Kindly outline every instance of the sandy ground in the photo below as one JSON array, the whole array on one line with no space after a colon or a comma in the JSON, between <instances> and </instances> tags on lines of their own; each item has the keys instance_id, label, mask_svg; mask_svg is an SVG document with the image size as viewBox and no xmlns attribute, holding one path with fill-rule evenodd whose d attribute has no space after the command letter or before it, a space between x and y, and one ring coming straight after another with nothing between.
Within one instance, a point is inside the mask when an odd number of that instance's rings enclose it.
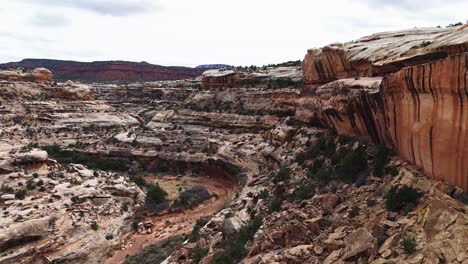
<instances>
[{"instance_id":1,"label":"sandy ground","mask_svg":"<svg viewBox=\"0 0 468 264\"><path fill-rule=\"evenodd\" d=\"M145 220L145 222L150 221L153 223L153 233L148 235L144 234L133 233L127 238L123 246L124 250L119 250L114 252L113 256L106 260L106 264L114 264L123 263L127 255L132 255L141 251L146 247L166 238L177 235L184 235L190 233L196 220L200 218L213 215L225 207L230 201L231 197L234 193L235 185L233 182L226 179L206 178L191 178L185 177L181 178L171 177L158 178L160 179L149 178L146 180L160 183L161 187L165 188L169 194L169 198L174 197L174 193L177 192L179 187L184 187L196 185L204 185L213 196L210 200L208 200L194 208L181 212L173 212L150 218Z\"/></svg>"}]
</instances>

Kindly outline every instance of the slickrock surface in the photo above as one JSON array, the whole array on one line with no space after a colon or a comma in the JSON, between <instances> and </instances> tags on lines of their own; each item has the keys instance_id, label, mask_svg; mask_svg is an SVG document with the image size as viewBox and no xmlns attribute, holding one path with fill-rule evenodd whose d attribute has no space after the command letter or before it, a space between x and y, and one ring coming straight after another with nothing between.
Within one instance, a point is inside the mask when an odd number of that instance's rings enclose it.
<instances>
[{"instance_id":1,"label":"slickrock surface","mask_svg":"<svg viewBox=\"0 0 468 264\"><path fill-rule=\"evenodd\" d=\"M282 88L290 86L298 86L302 85L302 73L300 67L288 66L290 67L266 67L259 69L243 69L239 70L235 69L218 69L205 71L202 76L203 86L211 88L220 87L252 87L260 85L266 85L271 88Z\"/></svg>"},{"instance_id":2,"label":"slickrock surface","mask_svg":"<svg viewBox=\"0 0 468 264\"><path fill-rule=\"evenodd\" d=\"M52 81L52 74L48 69L42 68L36 68L30 71L26 71L21 69L15 69L0 71L0 80L19 81L28 81L44 83L44 82L48 82Z\"/></svg>"},{"instance_id":3,"label":"slickrock surface","mask_svg":"<svg viewBox=\"0 0 468 264\"><path fill-rule=\"evenodd\" d=\"M460 53L468 51L468 25L448 28L426 28L380 33L342 44L338 43L330 45L320 49L310 49L304 59L304 81L306 85L321 84L343 78L379 76L397 71L406 66L412 66L425 63Z\"/></svg>"}]
</instances>

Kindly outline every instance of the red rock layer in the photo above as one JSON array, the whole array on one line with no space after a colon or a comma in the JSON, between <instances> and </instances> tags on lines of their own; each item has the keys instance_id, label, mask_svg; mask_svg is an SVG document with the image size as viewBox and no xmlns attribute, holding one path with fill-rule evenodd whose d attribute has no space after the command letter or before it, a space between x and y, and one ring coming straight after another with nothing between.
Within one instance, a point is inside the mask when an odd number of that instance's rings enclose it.
<instances>
[{"instance_id":1,"label":"red rock layer","mask_svg":"<svg viewBox=\"0 0 468 264\"><path fill-rule=\"evenodd\" d=\"M468 53L462 53L445 59L422 65L405 68L394 74L384 77L380 86L380 91L373 86L367 85L370 81L366 79L354 81L360 85L350 84L352 79L334 82L323 86L315 93L304 97L296 113L300 117L312 120L324 126L332 128L341 134L367 138L376 143L382 143L396 150L401 157L419 166L429 176L446 181L468 191Z\"/></svg>"},{"instance_id":2,"label":"red rock layer","mask_svg":"<svg viewBox=\"0 0 468 264\"><path fill-rule=\"evenodd\" d=\"M169 67L151 64L143 62L139 63L133 62L119 61L82 62L39 59L26 59L20 62L3 64L2 67L20 67L31 68L44 67L50 70L53 74L55 79L60 80L99 81L149 81L170 80L189 79L197 77L203 73L204 69L200 68L178 67Z\"/></svg>"},{"instance_id":3,"label":"red rock layer","mask_svg":"<svg viewBox=\"0 0 468 264\"><path fill-rule=\"evenodd\" d=\"M401 157L414 163L421 167L427 175L447 181L468 191L468 70L468 52L428 64L407 68L384 79L382 85L385 104L385 110L388 132L390 137L387 141L397 149Z\"/></svg>"},{"instance_id":4,"label":"red rock layer","mask_svg":"<svg viewBox=\"0 0 468 264\"><path fill-rule=\"evenodd\" d=\"M333 44L320 49L310 49L306 55L303 63L304 81L306 85L318 85L344 78L380 76L397 71L404 67L413 66L448 57L459 53L468 51L468 25L443 29L427 28L380 33L365 37L352 42Z\"/></svg>"}]
</instances>

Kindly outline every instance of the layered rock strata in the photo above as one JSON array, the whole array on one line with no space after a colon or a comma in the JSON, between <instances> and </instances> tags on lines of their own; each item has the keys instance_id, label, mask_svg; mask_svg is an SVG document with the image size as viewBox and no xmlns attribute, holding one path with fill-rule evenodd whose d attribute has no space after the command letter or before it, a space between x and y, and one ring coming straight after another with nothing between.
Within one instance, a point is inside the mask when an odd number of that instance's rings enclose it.
<instances>
[{"instance_id":1,"label":"layered rock strata","mask_svg":"<svg viewBox=\"0 0 468 264\"><path fill-rule=\"evenodd\" d=\"M351 42L332 44L320 49L309 49L303 63L304 75L304 81L306 85L317 85L340 79L346 78L370 76L380 76L397 71L404 67L417 65L444 58L462 52L468 51L468 25L448 28L423 28L374 34Z\"/></svg>"}]
</instances>

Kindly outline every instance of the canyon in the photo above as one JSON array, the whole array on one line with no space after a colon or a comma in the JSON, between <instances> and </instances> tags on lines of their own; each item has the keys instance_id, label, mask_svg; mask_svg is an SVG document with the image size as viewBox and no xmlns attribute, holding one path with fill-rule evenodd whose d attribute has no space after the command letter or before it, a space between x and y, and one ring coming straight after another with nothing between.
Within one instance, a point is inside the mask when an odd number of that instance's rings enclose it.
<instances>
[{"instance_id":1,"label":"canyon","mask_svg":"<svg viewBox=\"0 0 468 264\"><path fill-rule=\"evenodd\" d=\"M8 69L0 72L0 263L223 263L468 263L468 184L467 99L468 25L444 29L416 29L375 34L352 42L308 50L301 66L293 65L213 69L208 66L193 75L165 75L166 81L148 81L144 75L104 74L105 79L124 80L129 82L104 83L94 70L85 78L88 82L60 81L68 75L57 76L53 69ZM195 186L204 187L210 195L208 199L179 210L175 205L183 193ZM150 203L154 187L168 191L164 200L156 205Z\"/></svg>"}]
</instances>

